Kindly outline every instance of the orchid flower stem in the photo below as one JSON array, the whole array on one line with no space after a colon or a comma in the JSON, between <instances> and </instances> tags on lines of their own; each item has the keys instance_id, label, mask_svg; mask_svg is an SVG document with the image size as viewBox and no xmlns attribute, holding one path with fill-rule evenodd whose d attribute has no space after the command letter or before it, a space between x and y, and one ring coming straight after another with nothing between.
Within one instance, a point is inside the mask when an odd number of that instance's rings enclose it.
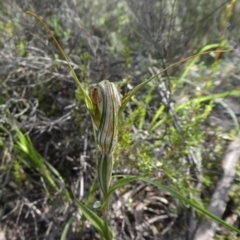
<instances>
[{"instance_id":1,"label":"orchid flower stem","mask_svg":"<svg viewBox=\"0 0 240 240\"><path fill-rule=\"evenodd\" d=\"M110 235L109 229L110 225L109 227L108 214L109 206L109 202L107 199L107 203L106 201L102 210L103 221L104 223L106 238L106 240L112 240L111 233ZM104 198L105 200L105 197Z\"/></svg>"},{"instance_id":2,"label":"orchid flower stem","mask_svg":"<svg viewBox=\"0 0 240 240\"><path fill-rule=\"evenodd\" d=\"M110 155L102 154L98 163L98 176L101 190L102 190L103 197L102 202L105 204L103 205L102 206L102 215L104 223L106 238L106 240L112 240L111 233L110 235L109 228L108 214L109 206L109 202L108 193L111 181L112 176L112 172L113 160L112 154Z\"/></svg>"}]
</instances>

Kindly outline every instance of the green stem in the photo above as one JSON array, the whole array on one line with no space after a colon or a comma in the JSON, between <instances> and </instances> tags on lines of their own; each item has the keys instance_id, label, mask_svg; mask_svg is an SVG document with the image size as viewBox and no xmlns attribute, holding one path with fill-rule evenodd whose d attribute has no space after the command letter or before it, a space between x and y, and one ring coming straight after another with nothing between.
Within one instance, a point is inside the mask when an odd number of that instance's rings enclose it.
<instances>
[{"instance_id":1,"label":"green stem","mask_svg":"<svg viewBox=\"0 0 240 240\"><path fill-rule=\"evenodd\" d=\"M106 196L110 185L112 176L113 158L111 154L101 154L98 164L98 177L100 186L103 193L103 196Z\"/></svg>"},{"instance_id":2,"label":"green stem","mask_svg":"<svg viewBox=\"0 0 240 240\"><path fill-rule=\"evenodd\" d=\"M101 154L98 164L98 176L101 190L102 190L103 197L102 202L102 215L104 224L105 232L105 239L108 240L112 240L112 234L110 230L108 218L109 202L108 193L111 181L112 175L113 159L112 154Z\"/></svg>"},{"instance_id":3,"label":"green stem","mask_svg":"<svg viewBox=\"0 0 240 240\"><path fill-rule=\"evenodd\" d=\"M103 219L104 223L105 231L105 236L106 240L112 240L112 238L111 234L109 230L108 217L109 202L107 199L107 203L106 201L102 210ZM105 200L105 195L104 198Z\"/></svg>"}]
</instances>

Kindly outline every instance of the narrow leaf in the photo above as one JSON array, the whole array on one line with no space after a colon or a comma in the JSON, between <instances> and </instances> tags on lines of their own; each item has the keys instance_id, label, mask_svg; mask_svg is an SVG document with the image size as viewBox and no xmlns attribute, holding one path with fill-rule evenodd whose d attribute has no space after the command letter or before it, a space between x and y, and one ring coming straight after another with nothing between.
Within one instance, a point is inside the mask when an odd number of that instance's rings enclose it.
<instances>
[{"instance_id":1,"label":"narrow leaf","mask_svg":"<svg viewBox=\"0 0 240 240\"><path fill-rule=\"evenodd\" d=\"M83 97L86 105L91 115L93 115L93 107L92 102L88 94L84 89L79 81L75 72L71 65L69 60L67 56L62 48L56 39L51 31L41 18L39 17L35 14L29 11L25 12L35 17L44 27L50 35L54 41L60 51L62 55L66 61L70 69L74 79L77 85L79 90Z\"/></svg>"},{"instance_id":2,"label":"narrow leaf","mask_svg":"<svg viewBox=\"0 0 240 240\"><path fill-rule=\"evenodd\" d=\"M185 197L173 189L172 189L157 182L145 177L137 176L123 176L118 175L117 177L123 177L123 178L115 182L110 189L108 194L108 198L117 188L119 188L135 180L140 180L145 181L145 182L155 186L169 193L180 200L184 203L194 208L200 212L208 216L213 219L217 222L223 225L231 230L236 232L236 233L240 234L240 230L232 226L204 208L195 202Z\"/></svg>"},{"instance_id":3,"label":"narrow leaf","mask_svg":"<svg viewBox=\"0 0 240 240\"><path fill-rule=\"evenodd\" d=\"M67 222L62 233L60 240L66 240L67 238L67 234L71 225L75 218L75 216L71 216L71 217Z\"/></svg>"},{"instance_id":4,"label":"narrow leaf","mask_svg":"<svg viewBox=\"0 0 240 240\"><path fill-rule=\"evenodd\" d=\"M180 78L179 81L180 82L184 79L192 67L198 60L202 53L206 52L207 50L209 54L209 50L220 47L220 44L216 43L218 44L210 44L204 47L200 50L198 55L196 55L188 65L186 69Z\"/></svg>"},{"instance_id":5,"label":"narrow leaf","mask_svg":"<svg viewBox=\"0 0 240 240\"><path fill-rule=\"evenodd\" d=\"M239 230L221 219L195 202L185 197L176 191L172 189L157 182L151 180L145 177L139 177L139 179L157 187L165 191L170 193L173 196L177 198L186 204L187 204L199 211L213 219L217 222L234 231L240 234L240 230Z\"/></svg>"},{"instance_id":6,"label":"narrow leaf","mask_svg":"<svg viewBox=\"0 0 240 240\"><path fill-rule=\"evenodd\" d=\"M138 85L131 91L124 96L122 100L122 106L121 106L119 111L119 115L121 115L125 108L127 104L131 98L133 96L143 87L148 83L155 79L155 78L163 73L169 69L182 63L192 58L198 57L202 55L207 54L211 52L216 52L214 53L221 52L228 52L231 50L224 50L208 51L205 50L207 49L203 49L202 48L201 52L192 56L186 57L188 58L183 59L176 63L170 65L170 66L163 70L158 73L150 78L144 81ZM208 46L209 48L213 48L214 46L218 46L213 44ZM206 52L203 52L203 50L207 51Z\"/></svg>"},{"instance_id":7,"label":"narrow leaf","mask_svg":"<svg viewBox=\"0 0 240 240\"><path fill-rule=\"evenodd\" d=\"M213 94L206 96L201 97L192 99L193 100L190 100L179 105L175 108L175 112L177 112L187 106L192 104L199 103L207 101L216 99L221 98L232 96L239 96L240 94L240 90L236 90L234 91L229 91L221 93Z\"/></svg>"},{"instance_id":8,"label":"narrow leaf","mask_svg":"<svg viewBox=\"0 0 240 240\"><path fill-rule=\"evenodd\" d=\"M96 229L98 231L102 238L104 238L105 234L105 230L103 220L99 217L91 210L83 204L78 200L75 197L75 200L78 206L79 207L86 218Z\"/></svg>"}]
</instances>

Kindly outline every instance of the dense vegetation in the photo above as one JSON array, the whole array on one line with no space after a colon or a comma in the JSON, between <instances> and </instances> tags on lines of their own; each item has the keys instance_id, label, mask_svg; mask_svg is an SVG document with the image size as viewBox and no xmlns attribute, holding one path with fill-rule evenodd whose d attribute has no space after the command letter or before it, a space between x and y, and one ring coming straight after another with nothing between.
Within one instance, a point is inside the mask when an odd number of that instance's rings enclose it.
<instances>
[{"instance_id":1,"label":"dense vegetation","mask_svg":"<svg viewBox=\"0 0 240 240\"><path fill-rule=\"evenodd\" d=\"M119 142L115 151L113 174L135 174L146 176L174 189L208 209L226 173L230 174L226 194L222 196L225 203L220 217L233 226L240 229L240 173L239 154L240 86L239 70L240 58L239 36L240 32L240 3L233 0L111 0L67 0L63 1L55 0L0 1L0 133L1 179L0 202L0 239L63 239L63 231L69 227L66 239L100 239L96 230L82 215L74 200L73 195L90 208L101 198L96 175L96 161L98 157L91 117L84 104L83 96L78 92L68 66L48 33L38 21L25 13L30 10L43 18L68 56L75 71L84 88L89 90L93 85L105 79L115 82L123 96L140 83L167 68L164 72L148 84L132 98L124 112L119 129ZM143 182L137 180L117 190L112 196L109 214L116 239L189 239L202 239L194 236L196 229L201 226L202 215L169 194ZM214 239L240 239L239 235L219 225L214 231ZM188 59L169 68L173 64L196 53L206 53ZM235 155L229 156L229 151Z\"/></svg>"}]
</instances>

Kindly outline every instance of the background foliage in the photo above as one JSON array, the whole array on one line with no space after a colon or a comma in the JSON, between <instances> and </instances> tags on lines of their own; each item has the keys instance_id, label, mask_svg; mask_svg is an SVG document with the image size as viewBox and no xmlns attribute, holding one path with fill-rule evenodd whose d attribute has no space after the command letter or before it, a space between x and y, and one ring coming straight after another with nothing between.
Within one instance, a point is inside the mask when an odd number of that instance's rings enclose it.
<instances>
[{"instance_id":1,"label":"background foliage","mask_svg":"<svg viewBox=\"0 0 240 240\"><path fill-rule=\"evenodd\" d=\"M240 4L236 1L231 12L227 8L232 1L194 0L142 0L136 1L78 0L72 1L40 0L13 1L0 2L0 81L1 85L0 98L0 143L1 165L0 177L1 181L0 202L1 230L6 239L60 239L61 234L72 215L76 216L70 228L67 239L99 239L97 233L88 223L80 220L81 215L71 201L69 189L83 202L90 204L99 199L99 192L93 183L95 179L96 154L90 116L87 112L81 97L75 97L75 84L67 65L50 37L42 26L30 16L26 16L25 11L29 10L42 17L52 31L71 60L80 81L88 88L104 79L116 82L123 95L141 82L174 63L205 48L209 50L223 49L232 51L220 55L208 54L192 59L172 68L152 82L133 98L124 115L124 120L120 128L120 142L116 150L115 173L135 173L150 176L164 184L173 187L187 197L191 197L206 207L222 171L221 162L229 142L236 138L239 130L240 104L239 64L240 60L239 47ZM188 229L189 209L167 194L138 181L116 192L112 204L112 222L117 239L184 239ZM239 163L229 194L228 204L223 218L238 228L240 211L239 198L240 168ZM189 153L193 153L201 172L201 186L196 187L196 181L191 163L187 161ZM239 237L219 227L214 239L238 239ZM41 159L42 165L33 159ZM48 176L47 180L42 177L43 173ZM26 139L22 133L30 135Z\"/></svg>"}]
</instances>

